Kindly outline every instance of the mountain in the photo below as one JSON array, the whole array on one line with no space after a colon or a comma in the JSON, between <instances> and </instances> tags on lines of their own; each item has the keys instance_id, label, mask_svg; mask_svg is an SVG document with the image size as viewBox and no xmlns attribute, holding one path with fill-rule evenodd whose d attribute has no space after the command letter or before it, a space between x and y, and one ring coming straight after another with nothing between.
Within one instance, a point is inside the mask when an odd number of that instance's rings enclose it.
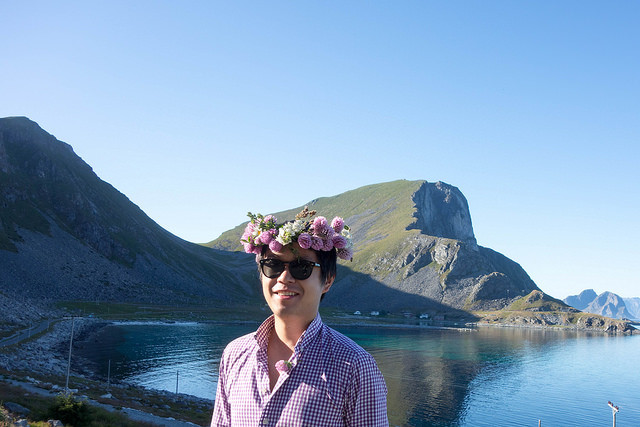
<instances>
[{"instance_id":1,"label":"mountain","mask_svg":"<svg viewBox=\"0 0 640 427\"><path fill-rule=\"evenodd\" d=\"M164 305L234 306L239 307L258 306L262 300L257 284L254 257L239 251L239 238L245 223L227 232L206 246L189 243L164 230L124 195L97 176L88 164L75 154L71 146L58 140L26 117L0 118L0 330L12 324L26 324L46 315L42 313L54 302L70 300L136 302ZM311 200L309 205L328 217L342 215L351 228L355 244L355 261L339 265L338 279L323 302L324 306L347 310L429 313L435 316L475 319L471 312L508 310L510 314L498 314L495 318L518 324L581 324L570 316L575 310L541 292L520 265L495 251L477 244L466 199L456 187L440 182L399 180L360 188L337 195ZM621 331L624 325L613 325L592 316L583 320L584 326ZM277 214L280 220L293 218L302 206Z\"/></svg>"},{"instance_id":2,"label":"mountain","mask_svg":"<svg viewBox=\"0 0 640 427\"><path fill-rule=\"evenodd\" d=\"M579 294L566 297L563 301L572 306L585 312L598 314L616 319L640 319L640 314L638 308L640 305L640 298L624 298L612 292L604 292L598 295L591 289L587 289Z\"/></svg>"},{"instance_id":3,"label":"mountain","mask_svg":"<svg viewBox=\"0 0 640 427\"><path fill-rule=\"evenodd\" d=\"M70 146L44 131L35 122L23 117L0 118L0 267L0 292L6 297L15 296L39 303L60 300L89 300L134 301L165 304L194 303L224 304L242 302L258 296L239 271L249 268L250 260L239 254L215 250L181 240L159 226L124 195L98 177Z\"/></svg>"},{"instance_id":4,"label":"mountain","mask_svg":"<svg viewBox=\"0 0 640 427\"><path fill-rule=\"evenodd\" d=\"M589 289L582 291L579 295L569 296L563 300L567 304L575 308L580 310L584 310L595 298L596 300L597 295L593 289Z\"/></svg>"},{"instance_id":5,"label":"mountain","mask_svg":"<svg viewBox=\"0 0 640 427\"><path fill-rule=\"evenodd\" d=\"M599 314L603 316L620 319L624 318L631 319L635 319L640 318L637 309L640 302L640 298L623 298L616 294L611 292L604 292L597 296L592 289L588 289L575 296L569 296L563 300L564 302L576 308L589 313ZM628 300L631 310L626 306Z\"/></svg>"},{"instance_id":6,"label":"mountain","mask_svg":"<svg viewBox=\"0 0 640 427\"><path fill-rule=\"evenodd\" d=\"M600 314L607 317L616 318L631 318L632 316L628 311L624 302L621 297L611 292L604 292L599 295L583 310L590 313Z\"/></svg>"},{"instance_id":7,"label":"mountain","mask_svg":"<svg viewBox=\"0 0 640 427\"><path fill-rule=\"evenodd\" d=\"M309 202L309 207L328 217L340 215L351 228L355 251L353 262L339 268L338 278L322 304L347 309L367 310L450 312L474 310L500 309L519 298L540 290L520 265L495 251L478 245L474 235L468 204L462 193L455 187L442 182L410 181L401 180L367 186L335 196L316 199ZM207 245L222 250L240 250L239 239L246 222L225 233ZM281 221L293 218L302 207L274 214Z\"/></svg>"},{"instance_id":8,"label":"mountain","mask_svg":"<svg viewBox=\"0 0 640 427\"><path fill-rule=\"evenodd\" d=\"M630 318L640 320L640 298L638 297L626 298L623 297L623 301L624 301L627 309L631 315L632 317Z\"/></svg>"}]
</instances>

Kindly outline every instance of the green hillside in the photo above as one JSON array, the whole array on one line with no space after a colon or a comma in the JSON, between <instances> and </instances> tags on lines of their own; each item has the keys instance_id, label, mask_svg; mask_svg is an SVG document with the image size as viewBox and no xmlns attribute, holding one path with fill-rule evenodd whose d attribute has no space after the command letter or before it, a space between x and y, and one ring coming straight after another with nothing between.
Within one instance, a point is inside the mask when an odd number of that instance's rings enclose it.
<instances>
[{"instance_id":1,"label":"green hillside","mask_svg":"<svg viewBox=\"0 0 640 427\"><path fill-rule=\"evenodd\" d=\"M350 227L357 243L353 267L357 268L360 264L358 260L366 259L376 252L389 250L394 251L408 235L416 234L418 230L407 230L415 220L414 216L416 209L411 201L411 197L425 181L416 181L398 180L391 182L366 186L334 196L315 199L306 204L311 209L317 210L318 214L326 217L330 220L335 216L342 216ZM241 251L242 247L239 240L247 221L223 234L204 246L228 250ZM304 206L300 206L289 210L273 213L280 222L293 219Z\"/></svg>"}]
</instances>

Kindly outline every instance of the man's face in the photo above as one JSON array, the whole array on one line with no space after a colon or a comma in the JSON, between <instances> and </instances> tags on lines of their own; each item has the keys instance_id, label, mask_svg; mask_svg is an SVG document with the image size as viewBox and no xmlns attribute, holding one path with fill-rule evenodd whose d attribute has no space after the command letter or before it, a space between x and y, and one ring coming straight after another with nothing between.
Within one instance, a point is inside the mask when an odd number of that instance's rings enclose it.
<instances>
[{"instance_id":1,"label":"man's face","mask_svg":"<svg viewBox=\"0 0 640 427\"><path fill-rule=\"evenodd\" d=\"M275 278L268 278L261 272L261 278L263 293L266 301L274 315L284 320L290 319L311 322L316 316L322 294L329 290L333 280L329 279L326 284L321 281L321 272L320 267L314 267L310 276L302 281L292 277L288 263L283 272ZM274 252L267 250L263 258L273 258L285 262L289 262L300 259L317 263L318 259L317 254L312 249L302 249L296 243L283 247L282 252Z\"/></svg>"}]
</instances>

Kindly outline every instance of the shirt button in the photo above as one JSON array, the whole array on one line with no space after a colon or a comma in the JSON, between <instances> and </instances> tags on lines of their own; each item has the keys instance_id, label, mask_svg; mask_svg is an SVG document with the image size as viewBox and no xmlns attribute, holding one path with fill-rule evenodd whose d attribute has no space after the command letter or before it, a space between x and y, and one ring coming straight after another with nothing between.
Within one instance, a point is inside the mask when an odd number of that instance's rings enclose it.
<instances>
[{"instance_id":1,"label":"shirt button","mask_svg":"<svg viewBox=\"0 0 640 427\"><path fill-rule=\"evenodd\" d=\"M264 425L267 425L269 422L268 418L264 418L262 421L263 426Z\"/></svg>"}]
</instances>

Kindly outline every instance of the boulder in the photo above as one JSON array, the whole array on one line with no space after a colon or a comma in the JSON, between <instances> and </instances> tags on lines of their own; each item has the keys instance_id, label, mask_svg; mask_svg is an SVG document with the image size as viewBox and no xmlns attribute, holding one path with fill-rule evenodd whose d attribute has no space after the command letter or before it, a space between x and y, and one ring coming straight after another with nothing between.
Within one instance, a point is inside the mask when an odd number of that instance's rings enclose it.
<instances>
[{"instance_id":1,"label":"boulder","mask_svg":"<svg viewBox=\"0 0 640 427\"><path fill-rule=\"evenodd\" d=\"M28 415L31 411L27 408L26 408L19 404L12 402L4 402L4 407L9 411L15 414L24 415Z\"/></svg>"}]
</instances>

